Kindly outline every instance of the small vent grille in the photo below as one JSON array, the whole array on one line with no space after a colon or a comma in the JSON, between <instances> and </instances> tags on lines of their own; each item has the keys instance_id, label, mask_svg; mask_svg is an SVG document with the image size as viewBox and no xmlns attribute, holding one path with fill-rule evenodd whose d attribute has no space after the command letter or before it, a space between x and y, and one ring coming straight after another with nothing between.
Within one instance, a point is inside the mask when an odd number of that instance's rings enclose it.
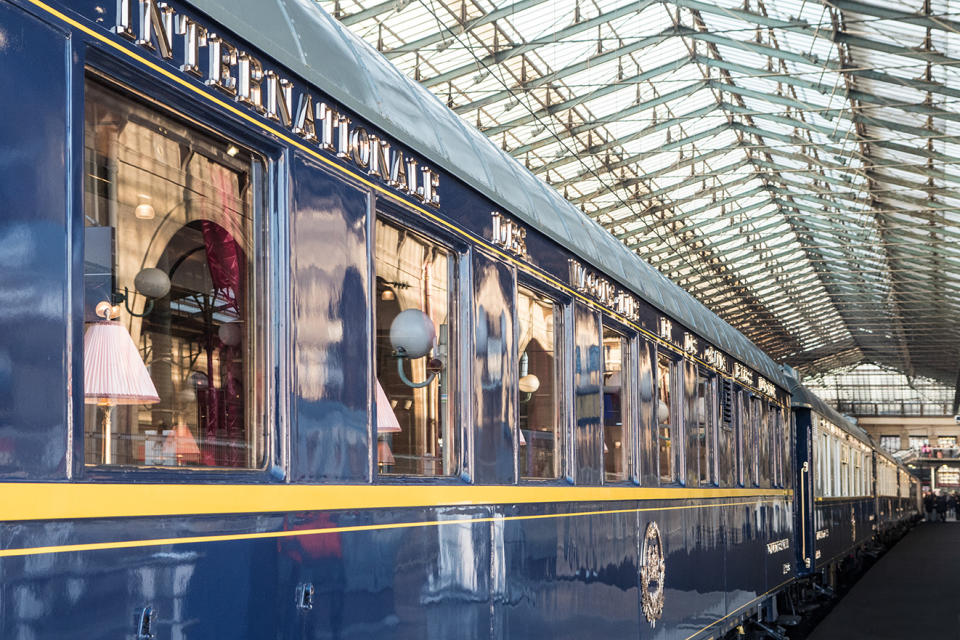
<instances>
[{"instance_id":1,"label":"small vent grille","mask_svg":"<svg viewBox=\"0 0 960 640\"><path fill-rule=\"evenodd\" d=\"M722 378L720 386L720 400L721 422L723 428L732 429L733 425L733 406L734 392L732 380Z\"/></svg>"}]
</instances>

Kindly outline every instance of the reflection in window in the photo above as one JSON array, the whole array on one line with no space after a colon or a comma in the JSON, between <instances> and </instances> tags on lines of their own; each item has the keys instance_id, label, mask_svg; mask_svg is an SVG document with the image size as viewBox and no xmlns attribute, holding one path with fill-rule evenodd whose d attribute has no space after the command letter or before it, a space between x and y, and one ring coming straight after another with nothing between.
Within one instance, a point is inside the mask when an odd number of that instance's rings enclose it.
<instances>
[{"instance_id":1,"label":"reflection in window","mask_svg":"<svg viewBox=\"0 0 960 640\"><path fill-rule=\"evenodd\" d=\"M769 487L772 476L773 449L771 447L771 439L773 432L770 412L766 402L759 398L753 398L754 419L757 426L757 455L758 461L757 482L760 487Z\"/></svg>"},{"instance_id":2,"label":"reflection in window","mask_svg":"<svg viewBox=\"0 0 960 640\"><path fill-rule=\"evenodd\" d=\"M86 464L162 466L258 467L263 465L265 441L263 423L256 411L258 394L262 394L263 375L256 365L256 301L253 179L262 169L259 161L237 146L208 135L154 109L89 80L86 84L85 126L84 235L85 390L84 453Z\"/></svg>"},{"instance_id":3,"label":"reflection in window","mask_svg":"<svg viewBox=\"0 0 960 640\"><path fill-rule=\"evenodd\" d=\"M759 458L761 441L759 436L760 416L760 402L758 398L747 392L743 392L747 411L747 421L744 426L745 430L745 484L759 485Z\"/></svg>"},{"instance_id":4,"label":"reflection in window","mask_svg":"<svg viewBox=\"0 0 960 640\"><path fill-rule=\"evenodd\" d=\"M770 404L768 412L769 430L771 441L771 460L772 478L773 486L778 487L784 487L783 466L784 462L783 457L783 452L785 444L782 416L781 410L775 404Z\"/></svg>"},{"instance_id":5,"label":"reflection in window","mask_svg":"<svg viewBox=\"0 0 960 640\"><path fill-rule=\"evenodd\" d=\"M454 258L448 249L406 229L378 219L376 223L376 336L378 437L377 448L380 473L433 476L450 475L455 472L453 436L448 398L450 363L450 301L452 297ZM439 372L427 386L415 388L402 379L390 339L391 324L400 313L410 309L420 310L428 318L435 335L433 348L426 357L401 359L408 382L423 383L434 371L433 360L438 360Z\"/></svg>"},{"instance_id":6,"label":"reflection in window","mask_svg":"<svg viewBox=\"0 0 960 640\"><path fill-rule=\"evenodd\" d=\"M885 450L891 452L896 452L900 450L900 441L901 439L899 435L880 435L880 447Z\"/></svg>"},{"instance_id":7,"label":"reflection in window","mask_svg":"<svg viewBox=\"0 0 960 640\"><path fill-rule=\"evenodd\" d=\"M629 342L623 335L605 327L603 331L603 399L603 452L605 480L609 482L624 481L628 479L630 455L630 436L629 401L627 391L629 387L627 378L629 370Z\"/></svg>"},{"instance_id":8,"label":"reflection in window","mask_svg":"<svg viewBox=\"0 0 960 640\"><path fill-rule=\"evenodd\" d=\"M558 309L553 301L523 287L518 287L517 311L519 324L519 454L518 464L520 476L530 478L555 478L560 476L560 436L557 388L557 361Z\"/></svg>"},{"instance_id":9,"label":"reflection in window","mask_svg":"<svg viewBox=\"0 0 960 640\"><path fill-rule=\"evenodd\" d=\"M716 474L717 450L716 415L714 397L714 383L710 378L701 373L697 379L695 412L696 428L699 457L699 481L702 486L715 484L717 480Z\"/></svg>"},{"instance_id":10,"label":"reflection in window","mask_svg":"<svg viewBox=\"0 0 960 640\"><path fill-rule=\"evenodd\" d=\"M672 400L673 396L674 377L677 367L668 356L662 354L658 355L657 375L657 388L658 392L657 413L659 449L659 469L661 482L673 482L676 478L674 471L674 457L673 436L677 433L675 412Z\"/></svg>"}]
</instances>

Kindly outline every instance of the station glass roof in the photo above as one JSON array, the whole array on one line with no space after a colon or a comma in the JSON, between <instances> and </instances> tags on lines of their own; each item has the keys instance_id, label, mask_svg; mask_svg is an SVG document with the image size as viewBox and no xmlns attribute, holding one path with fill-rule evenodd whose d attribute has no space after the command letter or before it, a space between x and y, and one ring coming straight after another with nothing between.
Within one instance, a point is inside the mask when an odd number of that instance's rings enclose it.
<instances>
[{"instance_id":1,"label":"station glass roof","mask_svg":"<svg viewBox=\"0 0 960 640\"><path fill-rule=\"evenodd\" d=\"M707 0L319 0L321 5L458 113L638 254L756 342L773 357L811 375L868 362L903 373L908 381L923 376L952 386L960 368L960 243L960 68L960 18L955 0Z\"/></svg>"}]
</instances>

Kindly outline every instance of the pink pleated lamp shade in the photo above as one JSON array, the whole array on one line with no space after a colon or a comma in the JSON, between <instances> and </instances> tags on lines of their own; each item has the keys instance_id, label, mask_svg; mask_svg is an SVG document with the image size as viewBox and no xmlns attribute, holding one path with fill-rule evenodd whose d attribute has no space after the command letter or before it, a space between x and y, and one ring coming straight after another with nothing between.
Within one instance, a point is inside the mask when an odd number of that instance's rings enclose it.
<instances>
[{"instance_id":1,"label":"pink pleated lamp shade","mask_svg":"<svg viewBox=\"0 0 960 640\"><path fill-rule=\"evenodd\" d=\"M159 402L159 396L148 371L128 331L118 322L105 321L88 324L84 339L84 392L86 404L104 404L113 405L150 404Z\"/></svg>"},{"instance_id":2,"label":"pink pleated lamp shade","mask_svg":"<svg viewBox=\"0 0 960 640\"><path fill-rule=\"evenodd\" d=\"M395 458L389 445L386 441L380 440L378 443L378 459L380 464L389 465L395 464Z\"/></svg>"},{"instance_id":3,"label":"pink pleated lamp shade","mask_svg":"<svg viewBox=\"0 0 960 640\"><path fill-rule=\"evenodd\" d=\"M377 403L376 401L377 417L377 434L401 432L401 427L386 395L380 383L376 379Z\"/></svg>"},{"instance_id":4,"label":"pink pleated lamp shade","mask_svg":"<svg viewBox=\"0 0 960 640\"><path fill-rule=\"evenodd\" d=\"M170 449L174 452L176 459L178 465L187 464L198 464L200 451L197 442L188 426L180 422L175 428L172 433L167 436L165 443L169 443Z\"/></svg>"}]
</instances>

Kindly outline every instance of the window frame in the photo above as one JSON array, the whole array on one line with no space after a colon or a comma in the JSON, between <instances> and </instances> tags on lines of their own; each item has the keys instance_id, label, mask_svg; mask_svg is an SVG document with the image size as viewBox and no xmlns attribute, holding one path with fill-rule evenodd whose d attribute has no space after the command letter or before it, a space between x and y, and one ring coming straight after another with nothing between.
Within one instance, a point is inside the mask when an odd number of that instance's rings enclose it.
<instances>
[{"instance_id":1,"label":"window frame","mask_svg":"<svg viewBox=\"0 0 960 640\"><path fill-rule=\"evenodd\" d=\"M239 483L281 483L286 481L291 462L289 451L289 400L277 391L288 385L289 373L288 358L279 345L287 337L269 321L268 309L275 309L276 315L289 316L285 299L275 293L284 287L284 253L279 247L286 246L285 221L289 219L289 208L279 188L287 164L285 147L221 112L205 109L187 93L164 80L145 76L108 52L89 50L84 61L76 67L74 78L80 89L74 111L74 138L77 166L84 167L85 122L88 99L86 87L90 83L144 106L147 110L174 121L207 137L243 147L257 162L251 162L252 213L253 273L260 294L251 312L258 326L250 369L275 372L264 376L259 387L250 392L249 415L245 428L258 423L262 425L263 453L261 464L255 467L153 466L85 463L86 443L82 377L75 381L75 403L69 466L74 480L199 484L228 481ZM74 216L74 246L79 255L84 255L85 170L71 182L80 214ZM82 306L75 324L75 360L82 369L84 320ZM75 299L82 300L84 296L83 260L74 273L72 287Z\"/></svg>"},{"instance_id":2,"label":"window frame","mask_svg":"<svg viewBox=\"0 0 960 640\"><path fill-rule=\"evenodd\" d=\"M655 391L654 420L657 431L657 448L656 455L659 486L683 486L684 464L683 450L685 446L685 432L682 413L683 385L683 358L661 345L657 345L655 356ZM659 370L661 359L667 360L669 364L670 420L669 426L670 456L671 469L669 478L665 478L660 465L660 400L660 381Z\"/></svg>"},{"instance_id":3,"label":"window frame","mask_svg":"<svg viewBox=\"0 0 960 640\"><path fill-rule=\"evenodd\" d=\"M707 392L704 398L706 415L705 420L706 428L705 441L711 441L713 446L707 446L707 462L710 472L707 479L703 480L703 471L700 465L702 458L700 451L701 444L698 433L697 444L698 477L697 482L699 487L719 487L719 445L720 417L718 382L719 376L702 365L697 365L697 391L696 402L699 402L699 391L702 381ZM712 457L709 455L712 450Z\"/></svg>"},{"instance_id":4,"label":"window frame","mask_svg":"<svg viewBox=\"0 0 960 640\"><path fill-rule=\"evenodd\" d=\"M520 453L519 436L520 425L519 414L519 388L517 388L518 398L514 419L514 476L518 484L554 484L567 485L572 463L569 456L572 433L571 424L573 409L570 402L573 395L571 390L572 380L567 364L571 349L567 339L567 328L571 321L571 312L572 300L570 296L548 286L531 275L516 269L515 301L513 305L515 338L516 362L519 362L519 325L517 300L521 288L528 289L554 302L555 325L554 330L555 367L554 380L556 394L555 403L557 430L560 440L556 448L558 474L554 477L547 478L519 475L519 457ZM514 384L519 385L519 377Z\"/></svg>"},{"instance_id":5,"label":"window frame","mask_svg":"<svg viewBox=\"0 0 960 640\"><path fill-rule=\"evenodd\" d=\"M621 404L621 413L624 433L628 439L625 455L626 459L626 469L623 480L607 480L604 459L602 463L602 484L615 486L620 485L640 485L640 436L639 417L640 413L639 378L639 333L612 318L605 313L601 313L600 324L601 354L604 330L608 328L618 334L624 340L627 351L626 358L621 355L621 392L626 408ZM605 425L601 415L601 458ZM601 402L601 413L604 406ZM605 369L605 360L602 365Z\"/></svg>"},{"instance_id":6,"label":"window frame","mask_svg":"<svg viewBox=\"0 0 960 640\"><path fill-rule=\"evenodd\" d=\"M469 401L467 396L469 384L464 382L467 374L464 362L468 346L464 344L464 323L468 321L469 304L464 297L468 288L464 284L472 250L471 246L440 225L430 220L409 206L371 191L368 232L370 295L370 385L369 394L372 407L370 433L371 476L374 484L403 484L418 483L463 484L462 474L473 467L472 463L464 458L464 443L470 437L468 431L470 427L463 418ZM376 282L376 222L381 219L391 225L405 229L446 249L453 259L450 271L450 290L448 294L448 317L451 322L448 330L447 395L447 416L454 441L453 461L454 469L442 475L426 475L391 473L380 473L378 466L378 445L376 407Z\"/></svg>"}]
</instances>

